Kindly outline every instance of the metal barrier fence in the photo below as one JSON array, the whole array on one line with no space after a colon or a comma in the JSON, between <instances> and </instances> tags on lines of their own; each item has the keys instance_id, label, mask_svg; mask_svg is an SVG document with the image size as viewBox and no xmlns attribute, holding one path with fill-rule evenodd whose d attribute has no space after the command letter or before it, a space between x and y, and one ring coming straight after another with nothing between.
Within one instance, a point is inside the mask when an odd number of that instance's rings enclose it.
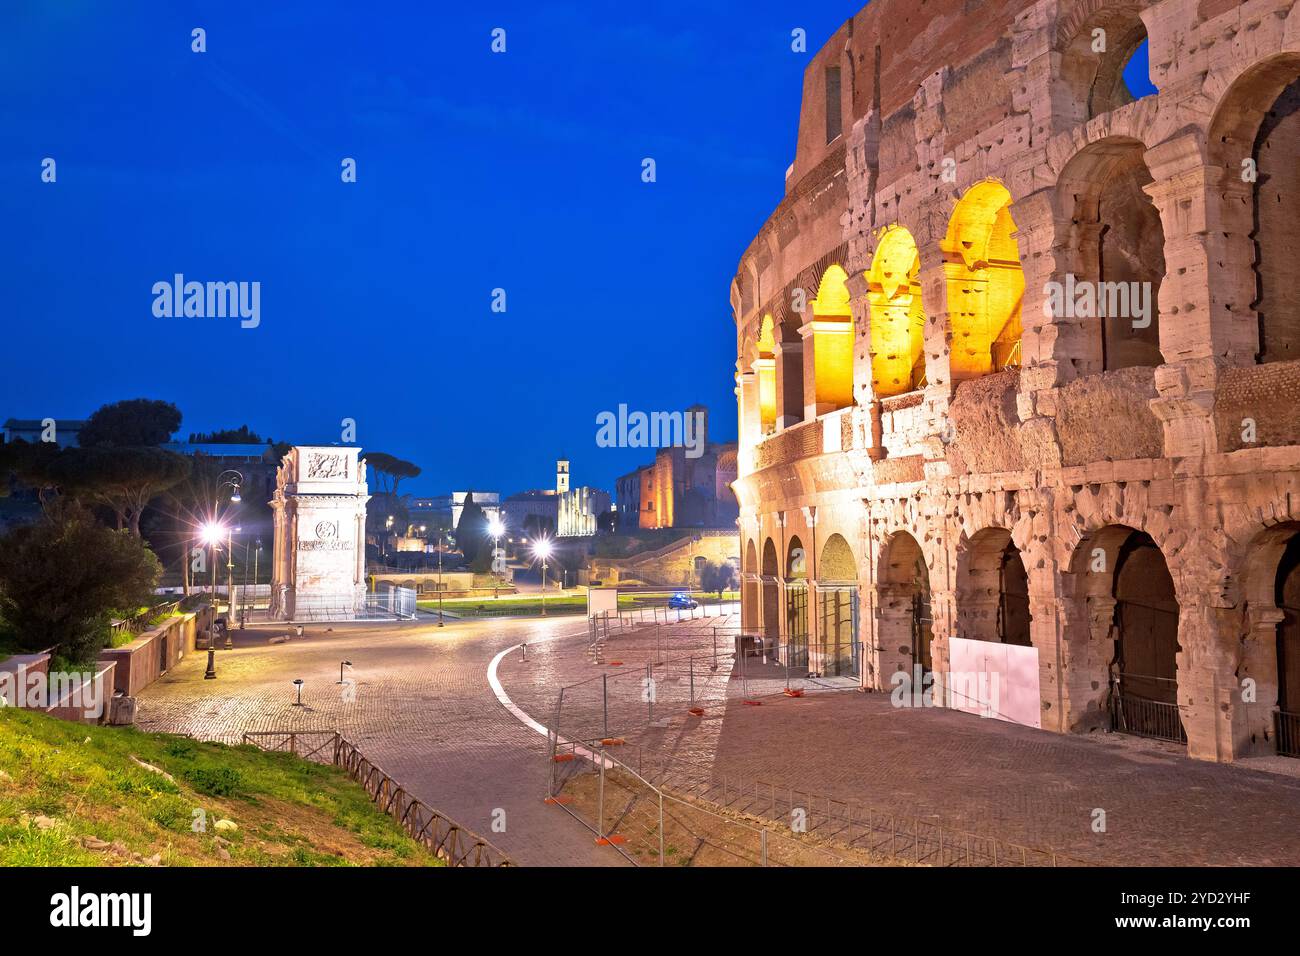
<instances>
[{"instance_id":1,"label":"metal barrier fence","mask_svg":"<svg viewBox=\"0 0 1300 956\"><path fill-rule=\"evenodd\" d=\"M1112 683L1112 691L1110 698L1112 726L1115 731L1134 735L1186 744L1187 740L1178 703L1152 700L1122 689L1121 679L1114 679ZM1166 682L1172 686L1174 681L1161 678L1139 678L1153 686L1158 686L1158 682Z\"/></svg>"},{"instance_id":2,"label":"metal barrier fence","mask_svg":"<svg viewBox=\"0 0 1300 956\"><path fill-rule=\"evenodd\" d=\"M396 820L411 837L453 867L503 867L514 865L504 853L485 839L423 803L367 758L353 743L336 731L271 731L245 733L242 741L268 751L293 753L303 758L340 767L364 788L374 804Z\"/></svg>"},{"instance_id":3,"label":"metal barrier fence","mask_svg":"<svg viewBox=\"0 0 1300 956\"><path fill-rule=\"evenodd\" d=\"M711 767L693 767L679 756L666 757L629 738L675 719L702 716L709 707L734 701L758 704L763 697L783 694L798 697L811 692L848 686L844 681L792 677L787 667L763 656L737 626L696 623L625 628L611 616L590 621L588 654L611 669L586 680L561 687L547 721L552 752L546 791L551 798L567 796L576 775L585 772L599 774L603 759L620 772L615 785L631 806L634 793L641 799L689 802L695 813L707 813L706 802L826 840L873 858L913 864L951 866L1048 866L1089 864L1053 851L877 809L859 800L845 800L761 781L716 775ZM598 796L583 822L600 832L610 818ZM753 836L724 828L735 846L748 846ZM617 747L621 757L610 757L610 747ZM683 654L668 653L678 646L688 650ZM660 825L642 820L641 827Z\"/></svg>"},{"instance_id":4,"label":"metal barrier fence","mask_svg":"<svg viewBox=\"0 0 1300 956\"><path fill-rule=\"evenodd\" d=\"M677 796L658 786L612 755L613 741L564 742L551 734L551 771L547 789L547 802L558 805L593 832L599 844L611 846L636 866L849 866L888 862L881 858L821 845L813 838L801 838L779 826L761 826L709 807L698 800Z\"/></svg>"},{"instance_id":5,"label":"metal barrier fence","mask_svg":"<svg viewBox=\"0 0 1300 956\"><path fill-rule=\"evenodd\" d=\"M1275 718L1276 751L1279 755L1291 757L1300 757L1300 714L1289 713L1278 710L1274 712Z\"/></svg>"}]
</instances>

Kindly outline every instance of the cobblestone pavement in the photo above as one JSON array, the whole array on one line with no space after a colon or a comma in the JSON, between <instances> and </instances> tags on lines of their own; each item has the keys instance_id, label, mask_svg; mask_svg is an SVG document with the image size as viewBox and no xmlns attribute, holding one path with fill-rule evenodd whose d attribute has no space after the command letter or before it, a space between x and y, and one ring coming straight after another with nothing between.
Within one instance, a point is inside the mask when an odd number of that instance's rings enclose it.
<instances>
[{"instance_id":1,"label":"cobblestone pavement","mask_svg":"<svg viewBox=\"0 0 1300 956\"><path fill-rule=\"evenodd\" d=\"M756 780L1050 850L1087 862L1121 865L1300 864L1300 778L1253 767L1293 769L1300 761L1254 761L1221 766L1187 759L1174 746L1117 735L1063 736L941 709L894 708L886 695L844 690L846 679L792 681L806 696L784 697L785 673L746 658L744 682L733 667L734 616L670 626L617 630L593 649L583 620L462 622L440 629L422 625L309 628L306 639L268 647L266 631L237 636L241 648L218 655L219 681L203 682L203 655L193 655L141 696L140 725L229 740L254 729L338 728L427 802L487 836L522 863L618 864L622 857L592 845L591 834L559 809L542 805L548 741L504 710L487 684L486 669L499 651L528 640L527 656L512 652L499 664L498 677L513 703L544 724L554 721L559 687L566 686L559 724L563 733L590 738L608 732L629 738L621 758L685 785ZM357 701L344 702L335 684L341 659L353 660ZM491 812L507 809L507 833L491 833ZM294 676L306 679L303 708L292 707ZM1106 832L1092 832L1095 810L1105 810ZM654 705L644 699L645 677L653 677ZM686 713L692 703L704 709L702 718Z\"/></svg>"},{"instance_id":2,"label":"cobblestone pavement","mask_svg":"<svg viewBox=\"0 0 1300 956\"><path fill-rule=\"evenodd\" d=\"M793 681L807 692L801 699L783 696L784 677L748 662L748 693L741 694L738 680L719 676L696 686L696 703L705 705L702 718L686 714L687 696L659 688L658 727L646 725L651 714L639 703L633 732L627 706L610 705L622 719L612 731L629 738L619 758L680 787L720 784L724 776L732 789L755 781L868 807L1055 852L1088 863L1119 865L1300 865L1300 780L1292 773L1300 761L1272 758L1229 765L1190 760L1172 745L1120 735L1065 736L942 709L895 708L887 695L837 689L837 681ZM641 680L645 662L662 654L662 642L643 632L606 641L603 667L592 663L574 641L540 646L526 664L512 657L499 669L503 684L516 703L544 722L552 719L557 681L568 681L560 728L588 726L603 715L598 680L574 687L571 682L596 672L629 669ZM675 635L677 655L710 656L709 634ZM1095 810L1105 810L1105 833L1093 832ZM610 690L610 698L627 698L627 692ZM631 679L620 675L610 687Z\"/></svg>"},{"instance_id":3,"label":"cobblestone pavement","mask_svg":"<svg viewBox=\"0 0 1300 956\"><path fill-rule=\"evenodd\" d=\"M495 653L522 640L534 641L557 634L586 633L586 623L571 617L540 621L457 622L441 629L427 624L307 626L305 639L270 646L269 637L285 633L284 626L235 631L236 650L217 652L218 680L204 681L206 653L193 653L140 695L137 725L146 730L187 733L199 738L238 742L245 731L293 729L338 729L359 745L365 754L425 802L492 841L517 862L526 865L618 865L625 862L612 848L595 846L592 834L560 809L544 805L546 738L524 727L496 701L484 674ZM352 661L356 700L346 701L337 682L342 660ZM506 832L492 832L493 811L505 810ZM294 678L304 679L303 707L294 706Z\"/></svg>"}]
</instances>

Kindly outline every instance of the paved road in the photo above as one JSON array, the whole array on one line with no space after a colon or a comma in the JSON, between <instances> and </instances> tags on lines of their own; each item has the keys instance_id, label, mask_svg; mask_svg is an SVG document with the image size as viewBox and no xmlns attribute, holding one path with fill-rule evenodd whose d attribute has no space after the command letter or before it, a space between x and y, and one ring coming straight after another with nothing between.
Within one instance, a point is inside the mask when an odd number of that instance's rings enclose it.
<instances>
[{"instance_id":1,"label":"paved road","mask_svg":"<svg viewBox=\"0 0 1300 956\"><path fill-rule=\"evenodd\" d=\"M428 624L308 626L305 639L270 646L267 640L285 629L271 626L236 633L236 650L218 652L218 680L204 681L205 653L191 655L141 695L137 722L142 729L186 733L202 738L237 742L245 731L292 729L339 729L360 746L365 754L424 801L491 840L521 865L621 865L625 860L611 848L595 846L592 834L558 808L542 804L547 769L546 738L525 727L501 706L487 684L486 669L496 653L521 641L537 641L565 634L586 635L585 621L569 619L456 622L441 629ZM349 702L336 684L341 660L352 660L356 699ZM294 706L294 678L304 679L303 707ZM505 832L493 832L493 818L499 809L505 812Z\"/></svg>"},{"instance_id":2,"label":"paved road","mask_svg":"<svg viewBox=\"0 0 1300 956\"><path fill-rule=\"evenodd\" d=\"M747 681L728 677L726 618L715 644L712 621L612 635L599 656L588 652L585 621L572 619L457 622L441 630L424 624L309 628L307 639L268 647L266 630L239 635L240 649L219 654L220 680L204 683L202 655L194 655L141 695L141 726L236 741L245 729L339 728L422 799L488 837L523 864L616 865L625 862L614 850L594 846L592 835L558 808L541 804L547 771L546 740L503 707L488 684L487 669L497 653L526 639L532 644L526 661L508 653L496 672L512 703L539 721L552 719L557 687L570 684L560 725L564 732L600 736L604 726L630 740L625 756L672 769L674 782L755 779L1040 847L1092 862L1125 865L1300 865L1300 761L1272 757L1225 766L1192 761L1165 744L1133 738L1063 736L940 709L894 708L887 695L838 690L839 681L803 682L807 697L783 697L784 675L749 666ZM646 729L641 678L652 671L657 685L655 717L668 725ZM335 685L341 659L353 660L357 700L344 701ZM292 678L306 679L303 708L294 708ZM492 832L492 813L506 810L507 831ZM1105 833L1092 829L1097 809L1106 812ZM703 718L687 714L691 702L704 704ZM663 657L671 663L647 672L646 663ZM605 702L601 675L608 675L609 697ZM746 706L745 698L762 698L762 706ZM723 659L711 670L715 645Z\"/></svg>"}]
</instances>

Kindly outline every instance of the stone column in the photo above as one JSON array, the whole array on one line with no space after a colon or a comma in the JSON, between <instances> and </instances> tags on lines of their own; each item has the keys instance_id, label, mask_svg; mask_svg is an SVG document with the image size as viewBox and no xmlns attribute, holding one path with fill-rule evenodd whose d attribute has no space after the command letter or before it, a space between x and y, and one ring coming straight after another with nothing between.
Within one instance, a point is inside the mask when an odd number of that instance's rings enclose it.
<instances>
[{"instance_id":1,"label":"stone column","mask_svg":"<svg viewBox=\"0 0 1300 956\"><path fill-rule=\"evenodd\" d=\"M820 410L817 401L816 360L816 340L813 321L809 320L802 325L798 331L802 341L802 374L803 396L802 421L810 421L816 418Z\"/></svg>"},{"instance_id":2,"label":"stone column","mask_svg":"<svg viewBox=\"0 0 1300 956\"><path fill-rule=\"evenodd\" d=\"M869 303L866 276L859 270L849 274L846 285L851 297L850 302L854 337L853 352L854 401L865 409L875 398L873 387L873 354L871 344L872 317Z\"/></svg>"},{"instance_id":3,"label":"stone column","mask_svg":"<svg viewBox=\"0 0 1300 956\"><path fill-rule=\"evenodd\" d=\"M1218 365L1232 348L1234 315L1215 316L1209 287L1212 254L1208 237L1209 185L1220 174L1206 165L1199 134L1188 132L1146 151L1144 157L1154 179L1145 189L1160 213L1165 240L1166 274L1159 293L1160 348L1167 364L1159 367L1154 378L1159 396L1151 401L1153 411L1164 425L1164 455L1173 459L1217 452L1213 410ZM1243 263L1233 262L1231 268L1238 271Z\"/></svg>"},{"instance_id":4,"label":"stone column","mask_svg":"<svg viewBox=\"0 0 1300 956\"><path fill-rule=\"evenodd\" d=\"M1055 688L1055 708L1059 713L1052 719L1060 729L1078 734L1109 728L1107 705L1109 698L1110 663L1114 656L1114 636L1112 627L1116 602L1109 594L1088 595L1087 588L1093 577L1090 572L1063 572L1059 575L1060 589L1059 683Z\"/></svg>"},{"instance_id":5,"label":"stone column","mask_svg":"<svg viewBox=\"0 0 1300 956\"><path fill-rule=\"evenodd\" d=\"M752 460L753 448L762 438L761 423L758 396L758 385L757 376L753 370L738 372L736 376L738 404L738 427L740 458L744 465L740 474L748 474L752 469Z\"/></svg>"},{"instance_id":6,"label":"stone column","mask_svg":"<svg viewBox=\"0 0 1300 956\"><path fill-rule=\"evenodd\" d=\"M1220 636L1231 633L1236 615L1234 609L1212 606L1196 593L1180 594L1177 666L1178 703L1188 742L1188 755L1197 759L1216 761L1231 760L1248 750L1249 732L1240 693L1233 650Z\"/></svg>"},{"instance_id":7,"label":"stone column","mask_svg":"<svg viewBox=\"0 0 1300 956\"><path fill-rule=\"evenodd\" d=\"M1240 718L1234 722L1238 729L1236 755L1269 755L1275 753L1276 743L1273 738L1275 730L1273 712L1278 709L1279 683L1277 648L1279 626L1283 620L1283 612L1275 606L1251 608L1243 623L1246 637L1241 652L1241 659L1235 675L1237 681L1234 693L1236 707L1240 709ZM1243 683L1247 680L1253 681L1248 693Z\"/></svg>"},{"instance_id":8,"label":"stone column","mask_svg":"<svg viewBox=\"0 0 1300 956\"><path fill-rule=\"evenodd\" d=\"M935 676L935 702L949 707L947 676L951 668L949 639L956 636L957 596L955 589L937 582L937 567L931 574L931 585L930 600L932 623L932 638L930 648L931 663Z\"/></svg>"},{"instance_id":9,"label":"stone column","mask_svg":"<svg viewBox=\"0 0 1300 956\"><path fill-rule=\"evenodd\" d=\"M804 346L801 338L791 341L779 341L775 346L777 405L777 431L788 428L802 421L804 413Z\"/></svg>"}]
</instances>

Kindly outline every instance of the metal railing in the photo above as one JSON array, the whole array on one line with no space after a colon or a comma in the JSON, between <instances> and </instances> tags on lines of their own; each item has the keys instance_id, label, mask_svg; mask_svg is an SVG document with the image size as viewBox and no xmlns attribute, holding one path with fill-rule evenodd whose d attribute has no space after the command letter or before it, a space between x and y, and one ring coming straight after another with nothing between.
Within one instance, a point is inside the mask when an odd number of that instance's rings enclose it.
<instances>
[{"instance_id":1,"label":"metal railing","mask_svg":"<svg viewBox=\"0 0 1300 956\"><path fill-rule=\"evenodd\" d=\"M130 617L110 621L110 630L115 636L125 632L129 632L138 635L148 628L151 621L160 616L173 614L177 612L182 601L178 599L158 604Z\"/></svg>"},{"instance_id":2,"label":"metal railing","mask_svg":"<svg viewBox=\"0 0 1300 956\"><path fill-rule=\"evenodd\" d=\"M485 839L419 800L364 755L356 745L336 731L264 731L243 733L243 742L267 751L292 753L304 758L340 767L354 780L361 784L376 806L395 819L406 833L452 867L505 867L514 865L507 855Z\"/></svg>"},{"instance_id":3,"label":"metal railing","mask_svg":"<svg viewBox=\"0 0 1300 956\"><path fill-rule=\"evenodd\" d=\"M1153 700L1122 689L1122 682L1127 679L1156 684L1162 682L1176 686L1172 679L1149 677L1133 677L1126 675L1113 680L1110 701L1112 727L1116 732L1186 744L1187 738L1181 719L1178 703Z\"/></svg>"},{"instance_id":4,"label":"metal railing","mask_svg":"<svg viewBox=\"0 0 1300 956\"><path fill-rule=\"evenodd\" d=\"M1278 710L1274 712L1274 718L1277 754L1289 757L1300 757L1300 714L1290 713Z\"/></svg>"}]
</instances>

